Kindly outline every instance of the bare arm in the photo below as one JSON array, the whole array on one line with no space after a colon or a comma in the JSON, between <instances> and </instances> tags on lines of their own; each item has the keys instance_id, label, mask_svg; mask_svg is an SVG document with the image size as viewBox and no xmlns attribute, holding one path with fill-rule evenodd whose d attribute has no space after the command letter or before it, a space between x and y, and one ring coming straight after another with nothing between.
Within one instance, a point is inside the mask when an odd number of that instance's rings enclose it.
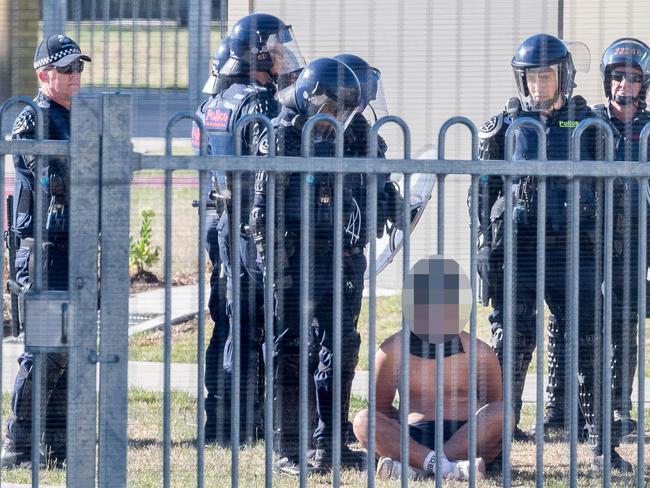
<instances>
[{"instance_id":1,"label":"bare arm","mask_svg":"<svg viewBox=\"0 0 650 488\"><path fill-rule=\"evenodd\" d=\"M377 412L394 419L399 419L398 411L393 406L393 402L398 386L400 352L399 341L396 334L384 342L380 347L376 354L375 366L376 368L376 408Z\"/></svg>"}]
</instances>

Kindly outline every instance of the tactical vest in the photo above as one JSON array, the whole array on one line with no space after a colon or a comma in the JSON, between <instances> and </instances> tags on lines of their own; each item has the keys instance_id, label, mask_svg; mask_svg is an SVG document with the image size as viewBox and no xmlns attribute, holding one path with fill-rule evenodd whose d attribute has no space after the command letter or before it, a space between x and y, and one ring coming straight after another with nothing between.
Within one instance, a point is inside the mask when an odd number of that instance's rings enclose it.
<instances>
[{"instance_id":1,"label":"tactical vest","mask_svg":"<svg viewBox=\"0 0 650 488\"><path fill-rule=\"evenodd\" d=\"M236 83L223 92L207 99L197 110L197 114L203 121L208 139L207 144L207 155L235 155L235 134L234 130L236 123L239 119L242 108L254 97L258 96L260 92L265 92L266 88L259 86L240 84ZM224 196L229 195L228 183L226 174L220 171L212 170L212 189ZM192 135L192 143L197 153L200 147L200 133L198 127L194 123Z\"/></svg>"}]
</instances>

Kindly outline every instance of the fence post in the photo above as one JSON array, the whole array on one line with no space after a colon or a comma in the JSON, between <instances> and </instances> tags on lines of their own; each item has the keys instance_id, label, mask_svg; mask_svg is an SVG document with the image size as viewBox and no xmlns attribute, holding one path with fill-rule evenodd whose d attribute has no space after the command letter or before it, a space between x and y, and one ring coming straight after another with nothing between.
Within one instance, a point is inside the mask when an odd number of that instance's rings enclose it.
<instances>
[{"instance_id":1,"label":"fence post","mask_svg":"<svg viewBox=\"0 0 650 488\"><path fill-rule=\"evenodd\" d=\"M103 98L103 126L101 178L99 189L101 195L100 224L103 229L101 235L101 277L100 356L103 360L100 365L99 420L99 488L127 487L127 477L128 365L128 307L123 306L128 303L129 289L129 239L131 155L131 95L105 94Z\"/></svg>"},{"instance_id":2,"label":"fence post","mask_svg":"<svg viewBox=\"0 0 650 488\"><path fill-rule=\"evenodd\" d=\"M88 359L97 349L97 307L98 287L97 260L99 224L99 191L101 108L101 98L88 96L73 97L71 119L70 160L69 223L69 293L72 309L69 332L67 439L67 485L73 487L95 487L96 473L96 364Z\"/></svg>"},{"instance_id":3,"label":"fence post","mask_svg":"<svg viewBox=\"0 0 650 488\"><path fill-rule=\"evenodd\" d=\"M67 0L48 0L42 2L43 38L53 34L65 33L67 17Z\"/></svg>"},{"instance_id":4,"label":"fence post","mask_svg":"<svg viewBox=\"0 0 650 488\"><path fill-rule=\"evenodd\" d=\"M202 85L209 73L209 60L212 55L213 48L210 44L210 36L212 13L210 0L189 0L188 5L188 64L188 87L191 105L196 106L200 102L202 95L201 91Z\"/></svg>"}]
</instances>

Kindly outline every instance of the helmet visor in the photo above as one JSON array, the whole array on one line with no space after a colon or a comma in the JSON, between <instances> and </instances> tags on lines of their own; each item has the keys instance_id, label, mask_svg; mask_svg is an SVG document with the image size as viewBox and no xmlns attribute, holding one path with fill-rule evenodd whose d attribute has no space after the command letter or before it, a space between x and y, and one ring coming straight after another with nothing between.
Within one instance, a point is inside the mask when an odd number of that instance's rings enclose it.
<instances>
[{"instance_id":1,"label":"helmet visor","mask_svg":"<svg viewBox=\"0 0 650 488\"><path fill-rule=\"evenodd\" d=\"M294 35L290 26L287 26L276 33L270 35L267 40L266 45L273 63L273 69L272 74L280 76L295 72L299 72L306 64Z\"/></svg>"},{"instance_id":2,"label":"helmet visor","mask_svg":"<svg viewBox=\"0 0 650 488\"><path fill-rule=\"evenodd\" d=\"M514 68L518 94L521 102L525 110L532 111L547 111L553 108L558 100L560 93L560 64L553 64L555 65L531 68Z\"/></svg>"},{"instance_id":3,"label":"helmet visor","mask_svg":"<svg viewBox=\"0 0 650 488\"><path fill-rule=\"evenodd\" d=\"M341 101L334 100L325 94L320 94L310 99L307 106L307 117L312 117L321 114L332 115L341 126L343 133L352 120L355 114L358 110L358 107L348 105ZM316 124L314 131L314 139L316 143L323 140L332 140L335 135L335 129L328 121L323 121Z\"/></svg>"},{"instance_id":4,"label":"helmet visor","mask_svg":"<svg viewBox=\"0 0 650 488\"><path fill-rule=\"evenodd\" d=\"M358 110L371 124L388 114L387 103L379 70L372 68L368 74L367 82L361 88L361 102Z\"/></svg>"},{"instance_id":5,"label":"helmet visor","mask_svg":"<svg viewBox=\"0 0 650 488\"><path fill-rule=\"evenodd\" d=\"M590 50L586 44L580 41L564 41L571 54L576 71L583 73L587 73L590 71L591 59L591 54Z\"/></svg>"}]
</instances>

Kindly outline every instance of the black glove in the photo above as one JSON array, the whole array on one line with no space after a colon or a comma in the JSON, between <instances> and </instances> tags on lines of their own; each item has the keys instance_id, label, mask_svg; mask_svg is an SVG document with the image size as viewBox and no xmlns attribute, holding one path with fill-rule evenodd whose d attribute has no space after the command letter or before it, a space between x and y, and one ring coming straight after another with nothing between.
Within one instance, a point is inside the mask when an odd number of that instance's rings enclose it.
<instances>
[{"instance_id":1,"label":"black glove","mask_svg":"<svg viewBox=\"0 0 650 488\"><path fill-rule=\"evenodd\" d=\"M480 277L484 280L488 278L490 270L490 262L492 251L491 246L486 245L478 249L477 264L477 270Z\"/></svg>"}]
</instances>

